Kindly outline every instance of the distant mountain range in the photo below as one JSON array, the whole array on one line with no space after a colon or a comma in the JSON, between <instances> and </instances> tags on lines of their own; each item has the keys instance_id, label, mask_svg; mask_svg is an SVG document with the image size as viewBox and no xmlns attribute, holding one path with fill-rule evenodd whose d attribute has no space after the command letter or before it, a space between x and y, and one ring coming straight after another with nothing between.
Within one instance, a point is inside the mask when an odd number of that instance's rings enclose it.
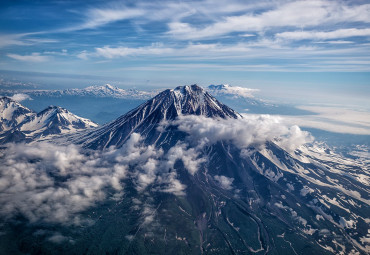
<instances>
[{"instance_id":1,"label":"distant mountain range","mask_svg":"<svg viewBox=\"0 0 370 255\"><path fill-rule=\"evenodd\" d=\"M98 85L91 86L81 89L77 88L61 90L18 90L14 91L10 90L3 91L3 94L10 95L16 93L23 93L32 96L48 96L52 97L69 96L107 97L127 99L146 99L150 98L158 92L152 91L143 91L132 89L125 90L108 84L102 86Z\"/></svg>"},{"instance_id":2,"label":"distant mountain range","mask_svg":"<svg viewBox=\"0 0 370 255\"><path fill-rule=\"evenodd\" d=\"M100 164L98 169L87 171L80 158L67 174L68 165L63 157L63 174L59 175L55 169L50 170L49 178L55 181L56 187L70 187L67 194L74 193L71 197L60 196L61 190L56 190L57 196L68 201L57 207L68 216L68 208L73 208L73 215L80 213L76 221L62 225L59 217L49 228L69 238L42 239L44 233L29 235L29 227L20 227L20 223L8 224L2 238L8 240L15 236L22 238L23 242L13 242L4 248L6 252L17 250L43 254L83 253L126 254L353 254L368 254L370 202L368 164L336 154L327 147L312 143L309 135L295 126L287 128L271 117L242 115L219 101L204 89L194 85L165 90L136 108L107 124L97 127L94 123L71 114L67 110L56 107L51 107L37 114L24 110L25 116L16 123L5 125L9 130L2 133L3 141L14 141L7 138L18 132L31 139L16 142L35 142L45 135L53 134L52 142L64 145L76 144L85 149L89 165ZM33 218L32 229L45 228L45 223L36 216L42 212L34 210L19 220ZM232 95L228 86L207 88L223 94ZM20 105L5 98L1 100L12 103L16 113ZM20 118L6 113L7 121ZM94 207L91 197L103 202ZM42 200L47 205L64 201ZM36 195L39 200L42 195L42 188L38 188ZM100 186L107 180L108 186L106 191ZM88 224L83 225L83 218L88 219ZM99 188L89 186L89 181ZM83 201L76 205L77 198ZM12 194L10 187L6 195ZM241 98L249 98L245 93ZM64 129L71 131L65 134Z\"/></svg>"},{"instance_id":3,"label":"distant mountain range","mask_svg":"<svg viewBox=\"0 0 370 255\"><path fill-rule=\"evenodd\" d=\"M101 97L107 97L129 99L149 99L154 96L160 92L159 90L146 91L142 91L134 89L122 89L115 86L108 84L103 85L95 85L80 89L81 88L76 88L61 90L2 90L3 94L10 95L16 93L24 93L29 95L38 96L48 96L52 97L69 96L78 96ZM212 95L216 97L221 96L230 96L235 98L254 99L253 93L257 92L257 89L253 89L241 87L233 86L226 84L221 84L219 85L210 85L205 89Z\"/></svg>"}]
</instances>

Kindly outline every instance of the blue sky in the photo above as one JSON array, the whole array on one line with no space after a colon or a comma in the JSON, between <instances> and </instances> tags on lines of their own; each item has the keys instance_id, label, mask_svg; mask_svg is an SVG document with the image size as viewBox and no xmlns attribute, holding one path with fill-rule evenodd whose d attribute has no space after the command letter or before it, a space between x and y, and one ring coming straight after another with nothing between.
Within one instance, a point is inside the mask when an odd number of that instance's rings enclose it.
<instances>
[{"instance_id":1,"label":"blue sky","mask_svg":"<svg viewBox=\"0 0 370 255\"><path fill-rule=\"evenodd\" d=\"M94 76L100 76L102 81L111 80L122 86L153 86L160 87L194 83L205 85L213 83L227 83L277 92L281 89L293 91L320 92L342 95L350 93L365 100L370 94L370 3L366 1L279 1L245 1L227 0L181 1L0 1L0 70ZM73 86L61 81L54 86Z\"/></svg>"}]
</instances>

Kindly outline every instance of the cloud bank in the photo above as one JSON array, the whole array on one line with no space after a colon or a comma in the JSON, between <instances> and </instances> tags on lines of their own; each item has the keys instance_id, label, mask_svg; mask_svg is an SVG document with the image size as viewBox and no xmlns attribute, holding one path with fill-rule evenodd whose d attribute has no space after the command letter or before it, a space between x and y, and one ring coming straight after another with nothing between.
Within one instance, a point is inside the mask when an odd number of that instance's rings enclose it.
<instances>
[{"instance_id":1,"label":"cloud bank","mask_svg":"<svg viewBox=\"0 0 370 255\"><path fill-rule=\"evenodd\" d=\"M119 200L124 194L125 182L131 182L139 193L148 191L169 193L179 196L185 195L186 186L180 182L175 166L175 162L182 161L184 168L193 176L208 159L202 154L205 147L221 141L230 142L243 151L251 147L261 150L267 141L273 141L290 152L313 138L307 133L302 131L296 126L289 127L283 124L280 118L267 115L245 115L243 119L212 119L201 116L181 116L173 122L162 123L160 128L164 129L170 125L176 125L178 129L189 134L187 140L178 143L166 152L151 145L147 146L142 143L142 138L138 133L133 133L128 141L119 149L112 147L104 151L85 151L74 145L62 146L41 142L30 145L26 144L9 144L0 151L0 215L2 219L8 220L20 215L24 217L31 222L45 222L63 224L80 224L87 223L85 219L80 217L81 213L107 199ZM226 176L213 176L216 183L226 190L232 189L233 179Z\"/></svg>"},{"instance_id":2,"label":"cloud bank","mask_svg":"<svg viewBox=\"0 0 370 255\"><path fill-rule=\"evenodd\" d=\"M163 125L177 125L178 129L189 134L189 143L199 148L207 145L211 145L221 141L231 142L240 149L244 149L251 147L261 148L269 141L273 141L283 148L288 151L293 151L300 146L313 140L312 136L307 132L302 130L296 125L290 126L286 125L281 117L268 115L243 115L243 119L213 119L202 116L190 115L181 116L175 121L167 123L164 122Z\"/></svg>"},{"instance_id":3,"label":"cloud bank","mask_svg":"<svg viewBox=\"0 0 370 255\"><path fill-rule=\"evenodd\" d=\"M149 188L154 191L183 195L186 187L177 180L177 174L173 167L177 160L182 160L186 169L193 175L198 168L200 163L204 162L193 149L188 149L185 144L179 144L170 149L165 155L162 150L155 149L154 146L145 146L141 144L142 139L139 134L133 133L130 138L122 148L118 149L112 148L103 152L87 152L74 145L61 146L43 142L32 144L9 144L0 151L0 163L1 167L0 176L0 217L6 220L21 215L31 222L41 221L54 223L71 224L80 224L85 222L79 214L106 199L120 199L124 194L124 181L128 178L133 182L137 191L142 192Z\"/></svg>"},{"instance_id":4,"label":"cloud bank","mask_svg":"<svg viewBox=\"0 0 370 255\"><path fill-rule=\"evenodd\" d=\"M284 121L289 124L294 123L304 127L315 128L331 132L340 133L354 134L361 135L370 135L370 114L366 111L355 110L341 107L325 106L326 107L316 106L302 106L298 109L308 110L317 114L312 115L296 116L284 116Z\"/></svg>"}]
</instances>

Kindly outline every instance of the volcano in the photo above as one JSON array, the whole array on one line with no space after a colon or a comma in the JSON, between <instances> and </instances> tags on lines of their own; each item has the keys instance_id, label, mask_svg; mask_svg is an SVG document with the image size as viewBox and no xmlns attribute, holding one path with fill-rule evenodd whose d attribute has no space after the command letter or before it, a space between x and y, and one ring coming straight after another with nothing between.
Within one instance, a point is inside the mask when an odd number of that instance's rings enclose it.
<instances>
[{"instance_id":1,"label":"volcano","mask_svg":"<svg viewBox=\"0 0 370 255\"><path fill-rule=\"evenodd\" d=\"M113 187L117 187L117 179L124 188L113 190L99 191L97 197L105 197L81 212L80 218L88 219L89 224L72 223L66 224L57 223L48 227L66 237L58 242L51 242L37 235L29 235L31 230L7 227L13 235L17 234L22 241L15 244L16 248L32 254L54 254L58 253L89 254L310 254L365 254L369 253L368 238L370 207L368 165L338 155L323 145L302 143L297 146L293 145L303 133L297 127L285 128L269 117L253 117L243 116L217 100L196 84L166 90L132 111L105 125L65 137L64 143L74 143L85 149L89 156L89 166L96 163L101 154L99 173L124 166L126 172L115 179ZM74 167L69 176L73 180L83 173L94 178L94 172L78 172ZM86 180L79 188L82 194L91 194L91 189L84 189L88 184ZM45 228L45 222L32 222L31 229ZM56 184L69 178L64 168L64 175L55 179ZM13 237L9 234L0 243L1 247ZM105 176L96 183L103 182L109 177ZM81 167L82 159L78 159Z\"/></svg>"}]
</instances>

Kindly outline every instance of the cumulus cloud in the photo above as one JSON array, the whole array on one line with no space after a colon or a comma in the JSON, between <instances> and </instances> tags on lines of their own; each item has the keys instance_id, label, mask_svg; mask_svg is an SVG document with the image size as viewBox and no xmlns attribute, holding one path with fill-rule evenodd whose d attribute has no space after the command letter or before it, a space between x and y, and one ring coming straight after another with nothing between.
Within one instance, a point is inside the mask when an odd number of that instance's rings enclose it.
<instances>
[{"instance_id":1,"label":"cumulus cloud","mask_svg":"<svg viewBox=\"0 0 370 255\"><path fill-rule=\"evenodd\" d=\"M214 88L211 87L207 89L212 93L210 94L212 94L216 96L219 95L229 95L233 97L242 97L249 98L253 97L253 93L254 93L260 90L256 89L248 88L236 86L231 86L227 84L222 84L224 85L215 85L218 87Z\"/></svg>"},{"instance_id":2,"label":"cumulus cloud","mask_svg":"<svg viewBox=\"0 0 370 255\"><path fill-rule=\"evenodd\" d=\"M220 141L227 141L232 143L241 149L246 149L250 146L260 148L268 141L273 141L286 150L292 151L304 144L312 141L312 138L308 132L303 131L297 126L288 126L284 124L282 118L277 116L265 115L243 115L243 119L217 119L207 118L203 116L189 115L185 116L180 116L177 120L170 123L163 123L165 126L169 124L178 126L179 130L183 131L189 134L190 143L194 144L198 147L202 147L206 145L210 145Z\"/></svg>"},{"instance_id":3,"label":"cumulus cloud","mask_svg":"<svg viewBox=\"0 0 370 255\"><path fill-rule=\"evenodd\" d=\"M8 144L0 153L0 163L1 167L0 176L0 216L4 219L9 219L21 215L31 222L41 221L54 223L71 224L80 224L87 221L80 217L80 213L96 205L106 199L120 199L124 194L124 183L128 178L132 181L138 192L142 192L149 188L154 191L170 193L183 196L185 187L177 178L177 173L174 169L174 165L178 160L182 160L186 169L193 174L204 160L199 158L197 153L183 144L179 144L173 147L168 153L164 154L162 150L149 146L142 145L142 137L138 134L134 133L121 149L114 148L101 152L84 151L75 145L61 146L43 142L30 145L24 144Z\"/></svg>"},{"instance_id":4,"label":"cumulus cloud","mask_svg":"<svg viewBox=\"0 0 370 255\"><path fill-rule=\"evenodd\" d=\"M26 100L32 100L32 99L29 95L21 93L17 93L19 94L14 94L14 95L10 97L12 99L19 102Z\"/></svg>"},{"instance_id":5,"label":"cumulus cloud","mask_svg":"<svg viewBox=\"0 0 370 255\"><path fill-rule=\"evenodd\" d=\"M219 175L215 175L214 178L216 181L221 187L222 188L227 190L231 190L232 188L232 183L234 180L234 178L230 178L225 176L220 175L219 177Z\"/></svg>"},{"instance_id":6,"label":"cumulus cloud","mask_svg":"<svg viewBox=\"0 0 370 255\"><path fill-rule=\"evenodd\" d=\"M80 220L78 213L92 206L107 197L107 193L103 190L110 187L117 192L122 190L122 185L115 185L115 181L126 178L126 168L114 163L107 165L107 157L97 158L95 154L85 155L75 146L58 146L46 143L38 143L33 145L15 144L10 144L1 153L0 161L2 166L0 176L0 202L2 206L0 213L4 218L11 218L19 213L32 222L40 221L79 224Z\"/></svg>"}]
</instances>

